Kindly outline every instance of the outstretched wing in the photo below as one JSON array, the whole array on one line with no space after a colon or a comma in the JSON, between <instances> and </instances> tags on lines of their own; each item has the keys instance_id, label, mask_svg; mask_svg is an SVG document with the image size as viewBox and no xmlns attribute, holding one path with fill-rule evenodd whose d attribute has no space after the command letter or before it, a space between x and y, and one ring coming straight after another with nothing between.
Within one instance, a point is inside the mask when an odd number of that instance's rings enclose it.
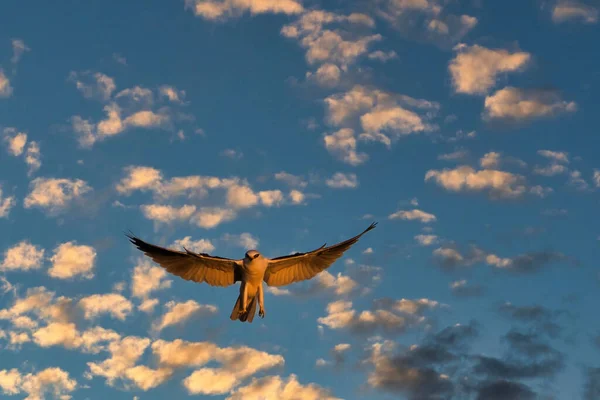
<instances>
[{"instance_id":1,"label":"outstretched wing","mask_svg":"<svg viewBox=\"0 0 600 400\"><path fill-rule=\"evenodd\" d=\"M372 223L367 229L360 234L352 238L329 247L323 246L315 250L305 253L298 253L291 255L271 259L265 272L264 281L270 286L283 286L300 281L310 279L333 264L347 250L358 241L360 237L370 230L374 229L377 223Z\"/></svg>"},{"instance_id":2,"label":"outstretched wing","mask_svg":"<svg viewBox=\"0 0 600 400\"><path fill-rule=\"evenodd\" d=\"M176 251L147 243L131 234L125 234L135 246L154 261L171 273L185 279L201 283L205 282L212 286L219 286L223 287L232 285L237 281L241 281L241 272L238 267L241 261L225 258L212 256L204 253L194 253L184 248L185 252Z\"/></svg>"}]
</instances>

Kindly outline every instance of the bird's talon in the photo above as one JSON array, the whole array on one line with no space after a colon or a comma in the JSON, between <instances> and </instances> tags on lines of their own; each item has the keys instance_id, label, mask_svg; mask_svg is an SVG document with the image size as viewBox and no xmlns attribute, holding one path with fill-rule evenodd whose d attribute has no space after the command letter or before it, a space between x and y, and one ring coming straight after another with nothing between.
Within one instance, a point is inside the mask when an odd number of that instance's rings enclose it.
<instances>
[{"instance_id":1,"label":"bird's talon","mask_svg":"<svg viewBox=\"0 0 600 400\"><path fill-rule=\"evenodd\" d=\"M260 309L259 311L259 315L262 319L263 318L265 317L265 313L264 309Z\"/></svg>"},{"instance_id":2,"label":"bird's talon","mask_svg":"<svg viewBox=\"0 0 600 400\"><path fill-rule=\"evenodd\" d=\"M247 310L245 309L241 310L238 312L238 315L242 315L247 314Z\"/></svg>"}]
</instances>

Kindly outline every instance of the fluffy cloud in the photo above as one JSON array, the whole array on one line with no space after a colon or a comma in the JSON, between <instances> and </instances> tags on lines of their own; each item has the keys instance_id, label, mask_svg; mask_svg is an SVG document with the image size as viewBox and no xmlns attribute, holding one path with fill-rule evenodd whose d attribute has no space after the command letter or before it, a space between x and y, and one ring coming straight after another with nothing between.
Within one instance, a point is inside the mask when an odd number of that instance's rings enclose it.
<instances>
[{"instance_id":1,"label":"fluffy cloud","mask_svg":"<svg viewBox=\"0 0 600 400\"><path fill-rule=\"evenodd\" d=\"M191 236L187 236L183 238L175 241L172 246L175 247L182 247L195 252L200 253L210 253L214 251L215 247L209 240L205 239L201 239L194 241L191 238Z\"/></svg>"},{"instance_id":2,"label":"fluffy cloud","mask_svg":"<svg viewBox=\"0 0 600 400\"><path fill-rule=\"evenodd\" d=\"M538 186L528 187L525 178L521 175L508 172L491 169L484 169L477 171L471 167L467 166L460 166L454 169L430 170L425 174L425 181L434 181L440 186L447 190L455 192L467 191L476 192L488 192L489 196L494 199L509 198L517 198L522 196L528 192L537 196L544 197L547 193L546 189Z\"/></svg>"},{"instance_id":3,"label":"fluffy cloud","mask_svg":"<svg viewBox=\"0 0 600 400\"><path fill-rule=\"evenodd\" d=\"M434 115L439 107L437 103L412 98L408 96L388 93L380 90L356 85L346 92L336 94L326 97L325 102L327 109L327 122L334 126L347 126L359 123L364 132L359 135L360 140L371 141L378 141L389 147L391 143L401 137L409 134L436 130L437 126L428 122L427 119ZM355 151L356 144L352 140L354 131L342 130L343 136L339 139L346 139L343 149L347 149L341 154L352 155L351 151ZM420 115L411 109L429 111L427 115ZM365 160L359 162L354 161L354 164L359 164Z\"/></svg>"},{"instance_id":4,"label":"fluffy cloud","mask_svg":"<svg viewBox=\"0 0 600 400\"><path fill-rule=\"evenodd\" d=\"M438 235L426 234L419 234L421 235L417 235L413 238L421 245L424 246L428 246L436 243L438 239Z\"/></svg>"},{"instance_id":5,"label":"fluffy cloud","mask_svg":"<svg viewBox=\"0 0 600 400\"><path fill-rule=\"evenodd\" d=\"M185 0L185 7L192 10L194 14L208 20L223 20L238 17L248 11L251 15L270 13L277 14L297 14L303 12L303 7L301 3L294 0L259 0L247 1L225 0Z\"/></svg>"},{"instance_id":6,"label":"fluffy cloud","mask_svg":"<svg viewBox=\"0 0 600 400\"><path fill-rule=\"evenodd\" d=\"M133 304L120 294L111 293L107 294L97 294L85 297L79 300L78 305L83 309L85 319L93 319L103 314L109 314L113 317L119 320L124 320L132 312Z\"/></svg>"},{"instance_id":7,"label":"fluffy cloud","mask_svg":"<svg viewBox=\"0 0 600 400\"><path fill-rule=\"evenodd\" d=\"M86 194L93 190L85 181L78 179L72 180L64 178L60 179L48 178L36 178L30 182L30 192L24 200L24 207L29 208L36 207L47 210L50 215L56 215L64 211L73 202L81 199Z\"/></svg>"},{"instance_id":8,"label":"fluffy cloud","mask_svg":"<svg viewBox=\"0 0 600 400\"><path fill-rule=\"evenodd\" d=\"M343 71L359 57L367 53L370 44L381 39L381 35L358 36L349 30L324 28L326 25L337 24L343 24L371 27L375 24L371 18L363 14L341 15L321 10L313 10L305 13L294 23L284 26L281 31L282 35L289 38L297 39L302 47L306 49L306 59L309 64L327 64L340 67ZM321 70L320 75L327 76L326 82L330 84L332 72L334 76L339 70L327 65L326 70Z\"/></svg>"},{"instance_id":9,"label":"fluffy cloud","mask_svg":"<svg viewBox=\"0 0 600 400\"><path fill-rule=\"evenodd\" d=\"M341 69L337 65L329 63L322 65L317 69L315 73L310 72L310 71L306 73L307 79L311 79L321 86L326 87L334 87L339 83L341 75Z\"/></svg>"},{"instance_id":10,"label":"fluffy cloud","mask_svg":"<svg viewBox=\"0 0 600 400\"><path fill-rule=\"evenodd\" d=\"M140 208L145 218L157 222L168 224L177 221L183 221L188 220L193 216L196 211L196 207L193 205L184 205L180 207L177 207L165 205L152 204L150 205L142 205Z\"/></svg>"},{"instance_id":11,"label":"fluffy cloud","mask_svg":"<svg viewBox=\"0 0 600 400\"><path fill-rule=\"evenodd\" d=\"M4 252L4 259L0 266L0 270L4 271L11 270L22 270L27 271L41 268L43 262L45 250L32 244L28 241L24 240Z\"/></svg>"},{"instance_id":12,"label":"fluffy cloud","mask_svg":"<svg viewBox=\"0 0 600 400\"><path fill-rule=\"evenodd\" d=\"M276 180L281 181L292 187L304 188L309 184L300 176L295 175L282 171L275 174L274 176Z\"/></svg>"},{"instance_id":13,"label":"fluffy cloud","mask_svg":"<svg viewBox=\"0 0 600 400\"><path fill-rule=\"evenodd\" d=\"M297 399L310 400L340 400L339 398L333 397L329 391L314 384L302 385L293 373L286 379L279 376L269 376L258 379L254 378L251 383L234 391L226 400L293 400Z\"/></svg>"},{"instance_id":14,"label":"fluffy cloud","mask_svg":"<svg viewBox=\"0 0 600 400\"><path fill-rule=\"evenodd\" d=\"M1 186L0 187L0 218L7 218L9 215L11 209L15 206L16 202L16 201L14 196L8 196L4 197L3 194Z\"/></svg>"},{"instance_id":15,"label":"fluffy cloud","mask_svg":"<svg viewBox=\"0 0 600 400\"><path fill-rule=\"evenodd\" d=\"M325 183L331 188L337 189L350 188L357 188L359 184L356 174L352 173L346 174L340 172L336 172L331 178L327 179Z\"/></svg>"},{"instance_id":16,"label":"fluffy cloud","mask_svg":"<svg viewBox=\"0 0 600 400\"><path fill-rule=\"evenodd\" d=\"M8 152L14 156L20 156L23 152L25 148L27 141L27 134L23 132L19 132L13 128L4 128L3 131L4 137L4 141L7 146Z\"/></svg>"},{"instance_id":17,"label":"fluffy cloud","mask_svg":"<svg viewBox=\"0 0 600 400\"><path fill-rule=\"evenodd\" d=\"M115 187L118 192L122 194L127 195L137 190L156 190L159 186L163 178L161 172L154 168L142 166L129 166L125 168L126 175Z\"/></svg>"},{"instance_id":18,"label":"fluffy cloud","mask_svg":"<svg viewBox=\"0 0 600 400\"><path fill-rule=\"evenodd\" d=\"M238 235L228 234L224 234L221 239L226 242L241 247L245 249L256 249L259 244L259 239L255 237L249 233L246 232Z\"/></svg>"},{"instance_id":19,"label":"fluffy cloud","mask_svg":"<svg viewBox=\"0 0 600 400\"><path fill-rule=\"evenodd\" d=\"M191 221L198 226L202 228L209 229L216 227L222 223L230 221L236 218L236 214L233 210L216 207L202 207L193 217Z\"/></svg>"},{"instance_id":20,"label":"fluffy cloud","mask_svg":"<svg viewBox=\"0 0 600 400\"><path fill-rule=\"evenodd\" d=\"M3 70L3 69L0 68L0 98L7 98L11 96L13 92L13 89L8 78L5 74Z\"/></svg>"},{"instance_id":21,"label":"fluffy cloud","mask_svg":"<svg viewBox=\"0 0 600 400\"><path fill-rule=\"evenodd\" d=\"M153 265L147 260L143 259L134 267L132 275L131 286L131 290L132 296L137 298L146 299L155 291L161 290L171 287L172 281L168 279L168 275L165 269Z\"/></svg>"},{"instance_id":22,"label":"fluffy cloud","mask_svg":"<svg viewBox=\"0 0 600 400\"><path fill-rule=\"evenodd\" d=\"M50 367L35 373L30 373L23 375L16 369L6 370L0 370L0 387L5 395L15 395L23 392L27 394L26 400L43 400L49 394L56 398L65 399L71 399L70 393L76 390L77 386L77 381L71 378L69 373L57 367Z\"/></svg>"},{"instance_id":23,"label":"fluffy cloud","mask_svg":"<svg viewBox=\"0 0 600 400\"><path fill-rule=\"evenodd\" d=\"M477 18L465 14L459 15L448 13L444 7L446 2L439 0L386 0L378 3L376 11L379 16L386 20L405 37L420 42L427 42L432 43L442 48L448 48L460 40L476 26L478 22Z\"/></svg>"},{"instance_id":24,"label":"fluffy cloud","mask_svg":"<svg viewBox=\"0 0 600 400\"><path fill-rule=\"evenodd\" d=\"M525 121L538 118L551 117L559 114L576 112L577 106L575 102L571 102L563 101L557 92L550 90L521 89L513 87L506 87L485 98L484 109L484 118L490 120Z\"/></svg>"},{"instance_id":25,"label":"fluffy cloud","mask_svg":"<svg viewBox=\"0 0 600 400\"><path fill-rule=\"evenodd\" d=\"M585 4L576 0L558 0L552 10L552 20L556 23L560 23L574 21L579 21L588 24L595 24L598 20L599 13L597 8Z\"/></svg>"},{"instance_id":26,"label":"fluffy cloud","mask_svg":"<svg viewBox=\"0 0 600 400\"><path fill-rule=\"evenodd\" d=\"M353 130L349 128L343 128L335 132L324 136L324 144L328 152L338 159L348 164L355 166L364 163L369 157L364 153L359 153L356 151L357 143Z\"/></svg>"},{"instance_id":27,"label":"fluffy cloud","mask_svg":"<svg viewBox=\"0 0 600 400\"><path fill-rule=\"evenodd\" d=\"M417 220L424 223L436 222L436 216L418 209L414 209L409 211L401 210L394 213L388 216L388 219L393 220L393 219L412 220Z\"/></svg>"},{"instance_id":28,"label":"fluffy cloud","mask_svg":"<svg viewBox=\"0 0 600 400\"><path fill-rule=\"evenodd\" d=\"M71 72L69 76L69 80L75 83L77 89L87 98L96 98L103 101L109 100L112 94L116 89L116 85L113 78L99 72L92 73L91 71L86 71L79 73L75 72Z\"/></svg>"},{"instance_id":29,"label":"fluffy cloud","mask_svg":"<svg viewBox=\"0 0 600 400\"><path fill-rule=\"evenodd\" d=\"M153 330L159 331L169 326L174 325L182 324L195 315L199 313L204 312L212 314L216 313L217 309L214 305L201 305L191 299L183 303L178 303L174 301L170 301L164 305L167 310L163 316L153 323Z\"/></svg>"},{"instance_id":30,"label":"fluffy cloud","mask_svg":"<svg viewBox=\"0 0 600 400\"><path fill-rule=\"evenodd\" d=\"M50 259L52 265L48 272L51 277L62 279L67 279L79 276L86 279L91 279L94 275L93 271L96 257L96 252L93 247L85 245L78 245L73 241L61 244L54 250L54 254Z\"/></svg>"},{"instance_id":31,"label":"fluffy cloud","mask_svg":"<svg viewBox=\"0 0 600 400\"><path fill-rule=\"evenodd\" d=\"M451 290L454 295L462 297L473 296L480 296L483 292L483 287L479 285L475 284L470 284L467 280L464 279L456 281L450 283L449 286Z\"/></svg>"},{"instance_id":32,"label":"fluffy cloud","mask_svg":"<svg viewBox=\"0 0 600 400\"><path fill-rule=\"evenodd\" d=\"M497 78L499 74L503 73L520 71L524 69L531 60L530 54L525 52L512 52L502 49L490 49L477 45L470 46L460 45L455 48L459 51L455 58L450 61L449 70L452 77L454 89L457 93L476 94L486 94L496 83Z\"/></svg>"},{"instance_id":33,"label":"fluffy cloud","mask_svg":"<svg viewBox=\"0 0 600 400\"><path fill-rule=\"evenodd\" d=\"M559 151L544 150L540 150L536 153L555 162L560 163L564 163L568 164L569 162L569 157L568 153Z\"/></svg>"}]
</instances>

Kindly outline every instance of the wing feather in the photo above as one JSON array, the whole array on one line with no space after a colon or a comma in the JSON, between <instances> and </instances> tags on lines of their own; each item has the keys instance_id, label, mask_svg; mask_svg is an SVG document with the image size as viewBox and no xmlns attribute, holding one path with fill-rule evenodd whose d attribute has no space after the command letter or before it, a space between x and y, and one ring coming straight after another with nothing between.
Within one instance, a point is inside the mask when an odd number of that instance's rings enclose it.
<instances>
[{"instance_id":1,"label":"wing feather","mask_svg":"<svg viewBox=\"0 0 600 400\"><path fill-rule=\"evenodd\" d=\"M368 228L358 235L337 244L327 247L324 245L317 249L306 253L298 253L291 255L279 257L271 259L265 272L264 281L270 286L283 286L300 281L310 279L329 267L338 259L368 231L373 230L378 223L372 223Z\"/></svg>"},{"instance_id":2,"label":"wing feather","mask_svg":"<svg viewBox=\"0 0 600 400\"><path fill-rule=\"evenodd\" d=\"M185 252L173 250L151 244L144 241L136 237L132 234L126 234L130 241L132 243L148 257L172 274L182 278L200 283L205 282L212 286L219 286L223 287L232 285L236 282L241 280L241 272L239 268L240 261L221 257L212 256L205 253L196 253L184 248Z\"/></svg>"}]
</instances>

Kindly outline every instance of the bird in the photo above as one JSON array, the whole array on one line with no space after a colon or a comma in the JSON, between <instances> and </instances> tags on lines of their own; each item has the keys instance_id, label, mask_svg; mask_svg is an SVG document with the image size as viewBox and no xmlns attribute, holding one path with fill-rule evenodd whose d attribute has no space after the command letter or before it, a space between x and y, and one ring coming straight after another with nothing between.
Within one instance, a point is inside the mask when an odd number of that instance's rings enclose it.
<instances>
[{"instance_id":1,"label":"bird","mask_svg":"<svg viewBox=\"0 0 600 400\"><path fill-rule=\"evenodd\" d=\"M137 237L131 232L125 234L136 247L155 262L172 274L187 280L219 287L226 287L241 281L239 295L230 316L231 320L251 323L256 313L257 301L259 306L259 314L260 318L265 318L264 295L263 282L272 287L279 287L310 279L331 266L337 260L366 233L375 228L378 222L374 222L361 233L349 239L328 247L326 243L315 250L272 258L268 258L256 250L248 250L243 259L233 259L215 256L205 253L197 253L189 250L182 246L184 251L179 251L162 247L148 243Z\"/></svg>"}]
</instances>

